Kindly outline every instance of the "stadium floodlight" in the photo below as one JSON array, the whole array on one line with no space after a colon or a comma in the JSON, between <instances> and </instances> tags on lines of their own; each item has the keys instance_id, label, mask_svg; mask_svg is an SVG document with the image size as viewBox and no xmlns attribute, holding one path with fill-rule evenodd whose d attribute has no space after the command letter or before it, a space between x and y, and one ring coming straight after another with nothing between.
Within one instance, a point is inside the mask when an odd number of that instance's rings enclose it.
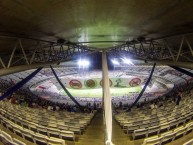
<instances>
[{"instance_id":1,"label":"stadium floodlight","mask_svg":"<svg viewBox=\"0 0 193 145\"><path fill-rule=\"evenodd\" d=\"M114 65L120 65L120 64L117 60L113 59L111 60Z\"/></svg>"},{"instance_id":2,"label":"stadium floodlight","mask_svg":"<svg viewBox=\"0 0 193 145\"><path fill-rule=\"evenodd\" d=\"M85 68L89 67L90 63L88 60L82 59L84 60L81 59L77 61L79 62L78 63L79 67L81 67Z\"/></svg>"},{"instance_id":3,"label":"stadium floodlight","mask_svg":"<svg viewBox=\"0 0 193 145\"><path fill-rule=\"evenodd\" d=\"M134 65L133 62L129 59L125 58L121 58L123 62L124 63L130 65Z\"/></svg>"}]
</instances>

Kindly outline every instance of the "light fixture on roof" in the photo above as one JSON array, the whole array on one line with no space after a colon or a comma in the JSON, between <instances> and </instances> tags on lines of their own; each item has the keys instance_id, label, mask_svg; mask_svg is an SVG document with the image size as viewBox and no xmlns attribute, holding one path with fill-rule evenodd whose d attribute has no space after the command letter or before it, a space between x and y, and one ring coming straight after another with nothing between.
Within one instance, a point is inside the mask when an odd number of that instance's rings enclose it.
<instances>
[{"instance_id":1,"label":"light fixture on roof","mask_svg":"<svg viewBox=\"0 0 193 145\"><path fill-rule=\"evenodd\" d=\"M130 65L134 65L133 62L129 59L125 58L121 58L123 62L124 63Z\"/></svg>"},{"instance_id":2,"label":"light fixture on roof","mask_svg":"<svg viewBox=\"0 0 193 145\"><path fill-rule=\"evenodd\" d=\"M78 63L79 69L80 67L85 68L89 67L90 63L88 60L82 59L84 60L80 59L79 58Z\"/></svg>"},{"instance_id":3,"label":"light fixture on roof","mask_svg":"<svg viewBox=\"0 0 193 145\"><path fill-rule=\"evenodd\" d=\"M120 63L115 59L113 59L111 60L114 65L120 65Z\"/></svg>"}]
</instances>

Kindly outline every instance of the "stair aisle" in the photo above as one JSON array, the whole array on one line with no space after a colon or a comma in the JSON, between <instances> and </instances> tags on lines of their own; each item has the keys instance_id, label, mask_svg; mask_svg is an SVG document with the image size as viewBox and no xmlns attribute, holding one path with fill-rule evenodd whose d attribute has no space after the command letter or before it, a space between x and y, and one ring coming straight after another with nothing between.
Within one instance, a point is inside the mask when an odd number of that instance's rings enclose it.
<instances>
[{"instance_id":1,"label":"stair aisle","mask_svg":"<svg viewBox=\"0 0 193 145\"><path fill-rule=\"evenodd\" d=\"M132 143L134 142L130 140L128 135L123 132L123 131L116 121L113 119L112 122L113 126L112 124L113 128L112 131L112 140L115 145L135 145Z\"/></svg>"},{"instance_id":2,"label":"stair aisle","mask_svg":"<svg viewBox=\"0 0 193 145\"><path fill-rule=\"evenodd\" d=\"M91 123L86 130L83 135L80 136L78 142L75 143L75 145L104 145L104 138L105 136L104 131L105 127L104 129L103 119L103 115L102 111L99 111L95 116L91 122Z\"/></svg>"}]
</instances>

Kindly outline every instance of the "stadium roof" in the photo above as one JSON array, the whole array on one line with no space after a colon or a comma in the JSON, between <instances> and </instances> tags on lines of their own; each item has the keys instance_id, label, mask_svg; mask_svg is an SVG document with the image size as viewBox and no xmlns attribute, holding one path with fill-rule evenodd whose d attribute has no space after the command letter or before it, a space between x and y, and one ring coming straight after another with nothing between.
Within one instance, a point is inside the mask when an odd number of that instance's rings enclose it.
<instances>
[{"instance_id":1,"label":"stadium roof","mask_svg":"<svg viewBox=\"0 0 193 145\"><path fill-rule=\"evenodd\" d=\"M149 39L156 39L161 37L172 36L172 35L189 33L193 31L192 27L193 23L192 7L193 3L192 1L175 0L171 1L165 0L148 0L144 1L122 0L121 1L115 0L80 0L78 1L74 0L70 1L64 0L57 0L29 1L31 0L24 1L20 1L1 1L0 8L0 34L2 35L20 37L28 37L53 42L57 42L58 39L68 40L72 42L90 42L88 45L100 48L116 45L123 42L142 37ZM92 44L91 42L98 42L101 41L112 41L112 43L98 43ZM0 51L8 51L7 47L2 47Z\"/></svg>"},{"instance_id":2,"label":"stadium roof","mask_svg":"<svg viewBox=\"0 0 193 145\"><path fill-rule=\"evenodd\" d=\"M135 55L139 58L159 61L162 60L170 61L164 64L170 64L175 61L174 65L192 68L193 57L192 44L193 20L192 9L193 1L175 0L171 1L165 0L148 0L144 1L122 0L69 0L53 0L13 1L9 0L0 2L0 68L8 68L21 65L40 63L44 62L46 64L61 62L66 60L66 58L72 58L69 55L75 52L85 53L85 51L93 51L105 48L109 50L113 48L119 48L126 44L128 49L132 46L132 51L137 50ZM64 56L61 54L50 58L50 54L54 55L55 52L63 51L63 49L68 56ZM42 65L32 65L22 69L23 70L31 68L35 68ZM148 51L144 53L141 47ZM60 49L62 44L64 44L64 48ZM62 59L54 59L58 58L62 55ZM55 47L53 52L51 46ZM37 52L39 56L33 55ZM46 55L46 58L41 58ZM66 52L67 50L72 52ZM157 41L156 43L152 41Z\"/></svg>"}]
</instances>

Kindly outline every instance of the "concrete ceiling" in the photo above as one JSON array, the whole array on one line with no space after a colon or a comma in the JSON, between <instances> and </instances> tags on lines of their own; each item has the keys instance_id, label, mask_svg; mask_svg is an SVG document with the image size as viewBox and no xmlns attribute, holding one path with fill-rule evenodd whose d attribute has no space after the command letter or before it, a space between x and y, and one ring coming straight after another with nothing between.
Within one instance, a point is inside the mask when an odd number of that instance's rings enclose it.
<instances>
[{"instance_id":1,"label":"concrete ceiling","mask_svg":"<svg viewBox=\"0 0 193 145\"><path fill-rule=\"evenodd\" d=\"M128 41L140 37L145 37L146 39L153 38L163 37L165 36L193 32L193 8L192 10L193 1L177 0L110 0L24 0L2 0L0 3L0 35L24 37L28 37L56 42L60 38L74 42L91 42L83 44L100 48L105 48L123 43L122 41ZM5 51L13 48L15 39L9 39L5 38L0 40L0 52ZM99 41L115 41L110 43L103 43ZM31 44L26 41L28 48Z\"/></svg>"}]
</instances>

